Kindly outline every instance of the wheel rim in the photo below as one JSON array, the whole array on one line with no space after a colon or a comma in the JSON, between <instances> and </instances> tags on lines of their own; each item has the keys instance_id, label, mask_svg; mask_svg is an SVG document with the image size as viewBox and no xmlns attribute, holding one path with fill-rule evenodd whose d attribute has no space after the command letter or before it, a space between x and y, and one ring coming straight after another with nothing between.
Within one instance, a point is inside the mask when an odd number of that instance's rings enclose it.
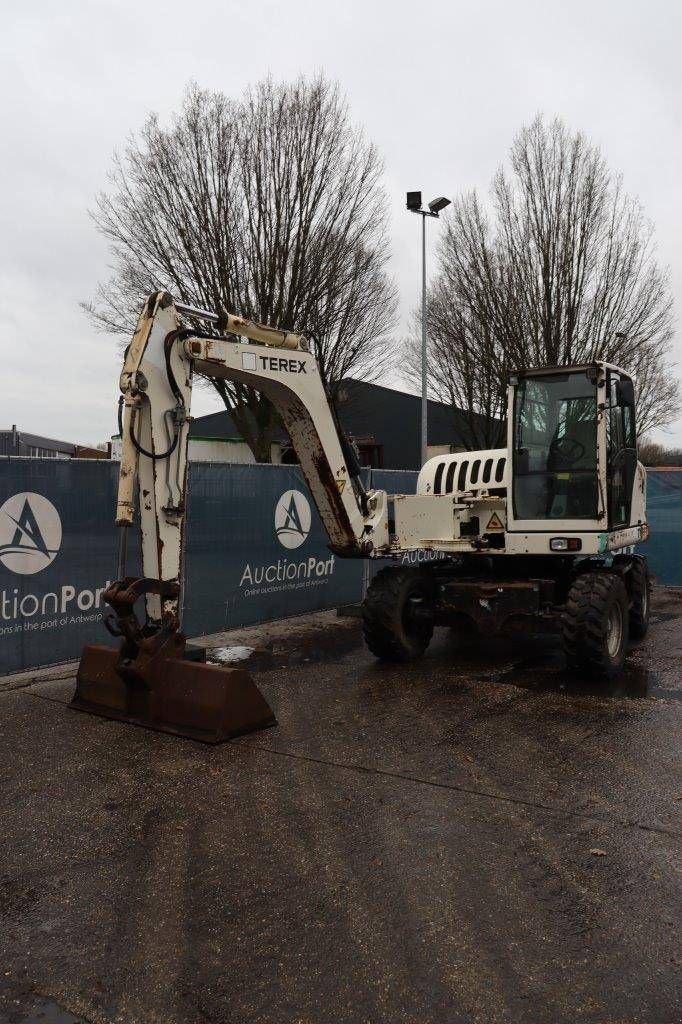
<instances>
[{"instance_id":1,"label":"wheel rim","mask_svg":"<svg viewBox=\"0 0 682 1024\"><path fill-rule=\"evenodd\" d=\"M619 603L615 603L610 610L607 622L606 637L608 654L611 658L615 658L618 654L622 643L623 625L623 619L622 610Z\"/></svg>"},{"instance_id":2,"label":"wheel rim","mask_svg":"<svg viewBox=\"0 0 682 1024\"><path fill-rule=\"evenodd\" d=\"M402 616L403 627L408 635L414 638L418 638L425 628L425 619L427 616L424 609L424 596L420 591L414 590L410 594L404 604Z\"/></svg>"}]
</instances>

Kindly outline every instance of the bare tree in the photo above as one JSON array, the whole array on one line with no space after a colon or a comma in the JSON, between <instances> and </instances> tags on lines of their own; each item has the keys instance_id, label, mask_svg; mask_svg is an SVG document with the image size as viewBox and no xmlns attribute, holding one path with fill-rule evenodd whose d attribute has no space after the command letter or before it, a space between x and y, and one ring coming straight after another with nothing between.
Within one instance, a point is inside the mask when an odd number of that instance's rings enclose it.
<instances>
[{"instance_id":1,"label":"bare tree","mask_svg":"<svg viewBox=\"0 0 682 1024\"><path fill-rule=\"evenodd\" d=\"M350 122L346 104L337 87L319 77L283 85L265 80L236 101L190 85L181 111L169 128L152 115L114 163L111 192L100 194L93 216L99 229L110 242L114 261L111 280L100 286L94 302L84 306L98 325L108 331L130 333L143 294L161 286L188 303L214 309L223 307L259 321L310 334L322 372L332 387L346 374L370 381L380 376L388 356L396 303L395 289L387 275L386 202L381 184L382 164L377 151ZM272 435L278 423L268 399L242 384L212 381L259 462L270 461Z\"/></svg>"},{"instance_id":2,"label":"bare tree","mask_svg":"<svg viewBox=\"0 0 682 1024\"><path fill-rule=\"evenodd\" d=\"M639 442L638 447L638 455L643 464L650 467L659 466L671 466L678 467L682 466L682 448L669 448L662 444L654 441L648 437L642 437Z\"/></svg>"},{"instance_id":3,"label":"bare tree","mask_svg":"<svg viewBox=\"0 0 682 1024\"><path fill-rule=\"evenodd\" d=\"M500 169L493 180L489 216L475 192L460 197L448 215L439 253L439 271L427 301L430 387L435 395L467 412L477 444L500 444L507 376L514 368L588 362L602 357L619 364L637 377L640 433L670 421L679 409L679 386L669 362L674 316L667 274L656 262L652 230L637 201L624 194L621 180L610 173L601 152L580 133L571 134L559 119L547 125L539 117L517 135L510 152L510 172ZM413 342L407 348L411 377L418 371L420 361Z\"/></svg>"}]
</instances>

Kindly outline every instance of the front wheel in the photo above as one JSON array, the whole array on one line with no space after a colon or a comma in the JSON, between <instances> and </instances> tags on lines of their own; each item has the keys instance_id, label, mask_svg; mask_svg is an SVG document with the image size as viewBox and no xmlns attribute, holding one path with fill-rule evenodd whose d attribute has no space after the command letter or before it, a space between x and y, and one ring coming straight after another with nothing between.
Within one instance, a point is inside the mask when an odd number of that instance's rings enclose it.
<instances>
[{"instance_id":1,"label":"front wheel","mask_svg":"<svg viewBox=\"0 0 682 1024\"><path fill-rule=\"evenodd\" d=\"M630 599L629 628L630 640L636 641L642 640L648 632L650 612L651 586L651 580L646 559L640 555L617 556L614 559L614 566L624 562L629 570L628 590Z\"/></svg>"},{"instance_id":2,"label":"front wheel","mask_svg":"<svg viewBox=\"0 0 682 1024\"><path fill-rule=\"evenodd\" d=\"M416 659L424 653L433 635L433 616L430 580L421 570L410 568L396 568L388 566L377 573L369 587L362 606L363 628L365 640L370 651L377 657L383 660L404 662Z\"/></svg>"},{"instance_id":3,"label":"front wheel","mask_svg":"<svg viewBox=\"0 0 682 1024\"><path fill-rule=\"evenodd\" d=\"M568 666L575 670L612 678L620 673L624 664L629 634L629 620L628 597L624 582L618 575L608 573L590 572L579 576L572 584L563 614L562 625L563 642Z\"/></svg>"}]
</instances>

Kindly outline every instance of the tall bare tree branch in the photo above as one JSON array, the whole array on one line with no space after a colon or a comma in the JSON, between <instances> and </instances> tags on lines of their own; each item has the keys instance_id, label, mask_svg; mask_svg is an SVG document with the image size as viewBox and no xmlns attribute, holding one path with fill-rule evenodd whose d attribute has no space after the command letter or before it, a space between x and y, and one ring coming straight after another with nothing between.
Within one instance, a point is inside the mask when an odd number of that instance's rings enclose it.
<instances>
[{"instance_id":1,"label":"tall bare tree branch","mask_svg":"<svg viewBox=\"0 0 682 1024\"><path fill-rule=\"evenodd\" d=\"M679 411L679 384L669 362L674 322L668 275L657 263L652 229L637 201L625 195L620 178L611 174L600 151L580 133L571 134L559 119L549 124L538 118L518 134L510 150L509 169L500 169L493 180L489 215L474 191L459 198L448 215L439 252L439 269L427 300L430 387L434 395L467 411L477 444L500 444L508 373L518 367L580 363L606 357L636 375L640 433L667 424ZM413 341L408 346L409 376L414 379L420 368L418 349Z\"/></svg>"},{"instance_id":2,"label":"tall bare tree branch","mask_svg":"<svg viewBox=\"0 0 682 1024\"><path fill-rule=\"evenodd\" d=\"M186 303L214 309L224 307L250 318L311 334L322 370L332 386L345 375L368 380L380 378L387 360L396 306L395 288L387 275L386 202L381 183L383 167L377 151L351 123L346 104L337 87L320 78L279 85L268 78L236 100L190 85L181 111L167 128L153 114L114 163L110 191L100 194L93 215L97 227L110 242L113 259L111 279L100 286L94 301L84 306L95 322L106 331L130 334L142 295L158 287L167 288ZM223 382L214 385L259 461L269 461L276 418L268 399L242 385Z\"/></svg>"}]
</instances>

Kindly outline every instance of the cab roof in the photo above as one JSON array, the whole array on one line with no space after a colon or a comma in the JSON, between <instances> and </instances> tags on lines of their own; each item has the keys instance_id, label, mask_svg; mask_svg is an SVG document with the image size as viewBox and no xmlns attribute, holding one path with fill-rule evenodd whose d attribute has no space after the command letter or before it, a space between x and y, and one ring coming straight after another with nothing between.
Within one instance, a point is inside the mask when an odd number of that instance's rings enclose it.
<instances>
[{"instance_id":1,"label":"cab roof","mask_svg":"<svg viewBox=\"0 0 682 1024\"><path fill-rule=\"evenodd\" d=\"M561 373L585 372L591 369L600 372L611 370L628 379L633 379L631 375L615 364L602 360L595 361L582 364L565 365L545 366L521 369L510 374L510 378L522 378L556 374Z\"/></svg>"}]
</instances>

